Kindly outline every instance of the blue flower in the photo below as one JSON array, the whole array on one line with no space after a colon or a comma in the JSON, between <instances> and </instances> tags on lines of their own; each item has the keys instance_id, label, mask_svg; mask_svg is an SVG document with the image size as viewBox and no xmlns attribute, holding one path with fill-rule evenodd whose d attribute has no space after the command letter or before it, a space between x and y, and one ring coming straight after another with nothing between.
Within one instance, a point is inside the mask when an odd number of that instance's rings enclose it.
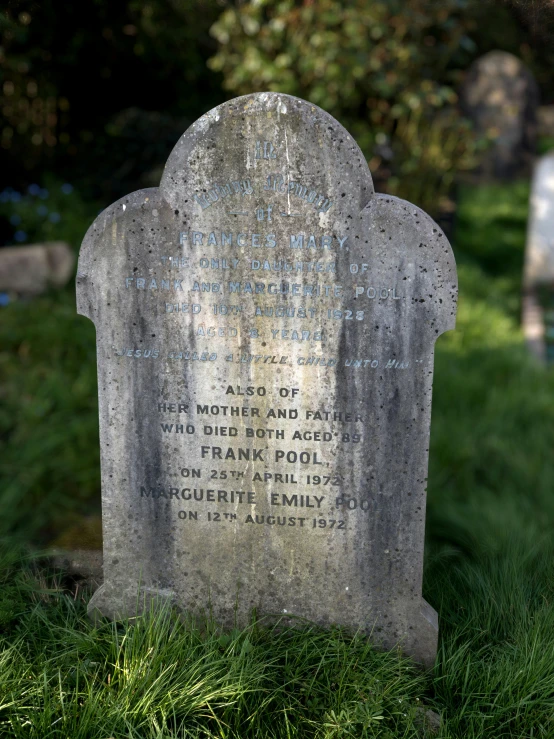
<instances>
[{"instance_id":1,"label":"blue flower","mask_svg":"<svg viewBox=\"0 0 554 739\"><path fill-rule=\"evenodd\" d=\"M34 196L39 195L41 189L39 185L37 184L31 184L28 188L28 192L29 194Z\"/></svg>"},{"instance_id":2,"label":"blue flower","mask_svg":"<svg viewBox=\"0 0 554 739\"><path fill-rule=\"evenodd\" d=\"M52 212L49 216L49 220L53 223L58 223L61 219L61 218L60 214L56 212Z\"/></svg>"},{"instance_id":3,"label":"blue flower","mask_svg":"<svg viewBox=\"0 0 554 739\"><path fill-rule=\"evenodd\" d=\"M0 306L4 306L8 305L10 301L10 297L7 293L1 292L0 295Z\"/></svg>"},{"instance_id":4,"label":"blue flower","mask_svg":"<svg viewBox=\"0 0 554 739\"><path fill-rule=\"evenodd\" d=\"M44 200L45 198L46 200L49 196L49 193L47 189L41 189L39 193L39 197Z\"/></svg>"},{"instance_id":5,"label":"blue flower","mask_svg":"<svg viewBox=\"0 0 554 739\"><path fill-rule=\"evenodd\" d=\"M73 187L70 183L64 183L61 187L61 191L65 194L70 194L72 193L74 188Z\"/></svg>"},{"instance_id":6,"label":"blue flower","mask_svg":"<svg viewBox=\"0 0 554 739\"><path fill-rule=\"evenodd\" d=\"M23 230L19 230L15 232L14 237L15 241L20 242L22 242L26 240L27 236L26 232L22 231Z\"/></svg>"},{"instance_id":7,"label":"blue flower","mask_svg":"<svg viewBox=\"0 0 554 739\"><path fill-rule=\"evenodd\" d=\"M41 205L37 207L36 211L38 215L42 216L46 216L48 213L49 212L47 207L45 205Z\"/></svg>"},{"instance_id":8,"label":"blue flower","mask_svg":"<svg viewBox=\"0 0 554 739\"><path fill-rule=\"evenodd\" d=\"M5 203L10 201L10 193L5 190L1 193L0 194L0 202L1 202Z\"/></svg>"},{"instance_id":9,"label":"blue flower","mask_svg":"<svg viewBox=\"0 0 554 739\"><path fill-rule=\"evenodd\" d=\"M14 214L10 216L9 220L12 225L17 226L21 223L21 218L18 214Z\"/></svg>"},{"instance_id":10,"label":"blue flower","mask_svg":"<svg viewBox=\"0 0 554 739\"><path fill-rule=\"evenodd\" d=\"M22 196L21 195L19 192L14 191L10 193L10 200L15 203L20 201Z\"/></svg>"}]
</instances>

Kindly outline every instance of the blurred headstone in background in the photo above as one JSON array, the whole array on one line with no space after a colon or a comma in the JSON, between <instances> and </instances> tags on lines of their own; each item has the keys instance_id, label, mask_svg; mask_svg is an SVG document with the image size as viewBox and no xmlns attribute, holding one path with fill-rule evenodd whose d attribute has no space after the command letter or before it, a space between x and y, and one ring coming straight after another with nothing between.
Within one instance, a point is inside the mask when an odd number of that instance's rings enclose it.
<instances>
[{"instance_id":1,"label":"blurred headstone in background","mask_svg":"<svg viewBox=\"0 0 554 739\"><path fill-rule=\"evenodd\" d=\"M73 273L75 258L68 243L59 241L41 244L7 247L0 249L0 292L13 293L23 297L30 297L41 294L50 287L61 287L68 282Z\"/></svg>"},{"instance_id":2,"label":"blurred headstone in background","mask_svg":"<svg viewBox=\"0 0 554 739\"><path fill-rule=\"evenodd\" d=\"M536 167L533 180L530 202L530 209L523 284L522 319L523 327L527 343L532 353L543 361L554 362L554 152L541 158Z\"/></svg>"},{"instance_id":3,"label":"blurred headstone in background","mask_svg":"<svg viewBox=\"0 0 554 739\"><path fill-rule=\"evenodd\" d=\"M538 86L531 72L516 56L503 51L492 51L475 61L468 71L461 94L461 101L464 114L472 120L478 134L489 140L490 144L482 156L479 171L485 178L508 179L528 174L531 168L536 146L537 132L537 111L539 100Z\"/></svg>"}]
</instances>

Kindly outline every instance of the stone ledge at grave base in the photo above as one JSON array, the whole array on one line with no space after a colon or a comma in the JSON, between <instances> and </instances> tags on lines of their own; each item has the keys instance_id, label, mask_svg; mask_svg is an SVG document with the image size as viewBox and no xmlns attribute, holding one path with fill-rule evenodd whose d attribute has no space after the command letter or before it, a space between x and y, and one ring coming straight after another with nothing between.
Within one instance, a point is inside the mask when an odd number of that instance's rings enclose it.
<instances>
[{"instance_id":1,"label":"stone ledge at grave base","mask_svg":"<svg viewBox=\"0 0 554 739\"><path fill-rule=\"evenodd\" d=\"M366 160L353 138L337 121L316 106L285 94L259 93L229 101L203 116L182 136L169 158L159 187L132 193L104 210L90 227L81 248L77 278L78 311L96 325L102 480L102 519L105 585L91 599L90 610L108 616L133 615L138 605L168 598L181 612L200 615L207 612L221 625L247 625L254 610L260 617L296 617L322 626L339 625L351 632L363 632L387 649L400 643L405 653L429 667L436 658L437 614L422 599L424 532L435 340L456 325L457 275L451 247L438 225L414 204L375 192Z\"/></svg>"},{"instance_id":2,"label":"stone ledge at grave base","mask_svg":"<svg viewBox=\"0 0 554 739\"><path fill-rule=\"evenodd\" d=\"M428 669L433 667L436 655L438 635L438 614L423 598L420 610L406 614L406 621L409 625L403 633L399 631L394 635L384 632L371 618L365 617L356 631L366 634L376 648L388 651L398 647L407 655ZM179 600L175 593L167 589L140 588L124 591L102 584L94 593L88 604L88 616L95 622L100 618L104 617L114 620L125 620L134 618L158 605L170 605L180 609ZM226 629L245 628L252 623L253 615L258 611L241 607L240 597L236 595L236 612L222 611L209 602L200 604L193 604L193 614L201 618L210 618ZM338 624L321 619L308 619L291 613L287 614L266 612L260 620L269 625L279 622L291 625L308 622L320 627L330 627Z\"/></svg>"},{"instance_id":3,"label":"stone ledge at grave base","mask_svg":"<svg viewBox=\"0 0 554 739\"><path fill-rule=\"evenodd\" d=\"M93 590L96 590L101 587L103 580L103 563L102 552L98 550L71 550L55 549L49 554L49 558L53 566L62 570L72 577L83 581L86 586Z\"/></svg>"}]
</instances>

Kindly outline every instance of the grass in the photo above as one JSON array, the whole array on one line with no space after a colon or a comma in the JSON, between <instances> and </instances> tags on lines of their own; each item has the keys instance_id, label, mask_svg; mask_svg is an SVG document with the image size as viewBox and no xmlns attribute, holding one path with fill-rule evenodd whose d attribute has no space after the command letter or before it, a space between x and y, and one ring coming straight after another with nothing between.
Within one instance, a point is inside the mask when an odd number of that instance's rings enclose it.
<instances>
[{"instance_id":1,"label":"grass","mask_svg":"<svg viewBox=\"0 0 554 739\"><path fill-rule=\"evenodd\" d=\"M79 514L99 510L98 491L100 486L95 345L95 330L92 323L76 314L74 288L72 282L67 288L27 302L13 302L0 312L0 500L2 508L0 535L16 531L26 537L48 542L57 531ZM7 191L0 193L0 214L14 231L10 242L17 241L17 233L23 234L27 242L36 243L52 240L67 241L77 254L85 232L98 210L98 205L85 203L68 183L62 185L49 178L45 187L31 186L33 192L24 194Z\"/></svg>"},{"instance_id":2,"label":"grass","mask_svg":"<svg viewBox=\"0 0 554 739\"><path fill-rule=\"evenodd\" d=\"M424 714L429 707L442 715L441 739L551 739L554 735L554 468L554 372L536 365L526 352L519 326L519 294L529 188L517 184L462 190L454 242L461 280L458 330L442 337L437 344L429 475L425 596L439 612L440 634L439 656L433 673L423 674L397 653L379 654L364 640L339 631L324 632L311 627L271 629L260 623L232 633L180 621L167 611L151 613L133 623L91 625L86 619L83 591L16 552L13 543L4 549L0 565L0 736L124 738L216 737L226 739L377 737L384 739L431 736ZM0 503L4 533L46 543L64 526L71 527L79 516L93 512L98 499L97 425L93 326L75 315L71 290L26 304L13 304L1 312L0 371L3 409L0 413L0 453L5 464L0 475Z\"/></svg>"},{"instance_id":3,"label":"grass","mask_svg":"<svg viewBox=\"0 0 554 739\"><path fill-rule=\"evenodd\" d=\"M39 298L31 303L14 303L3 310L0 345L0 457L2 461L0 498L3 512L0 522L0 533L19 531L28 538L39 535L43 541L78 513L98 508L98 494L100 482L95 349L95 332L92 323L76 315L73 290L69 290Z\"/></svg>"},{"instance_id":4,"label":"grass","mask_svg":"<svg viewBox=\"0 0 554 739\"><path fill-rule=\"evenodd\" d=\"M8 627L0 672L0 730L13 737L149 737L281 737L416 736L416 727L422 724L421 706L425 677L401 656L376 653L365 639L313 629L267 629L255 624L244 630L224 634L214 627L200 629L193 623L183 623L166 610L148 614L131 625L106 623L96 628L87 623L83 603L55 593L29 591L29 598Z\"/></svg>"}]
</instances>

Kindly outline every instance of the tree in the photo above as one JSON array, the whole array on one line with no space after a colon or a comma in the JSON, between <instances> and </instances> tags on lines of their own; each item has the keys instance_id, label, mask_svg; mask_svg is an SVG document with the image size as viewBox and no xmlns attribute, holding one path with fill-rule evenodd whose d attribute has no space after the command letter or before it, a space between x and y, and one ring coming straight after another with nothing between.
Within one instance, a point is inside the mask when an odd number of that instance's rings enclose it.
<instances>
[{"instance_id":1,"label":"tree","mask_svg":"<svg viewBox=\"0 0 554 739\"><path fill-rule=\"evenodd\" d=\"M75 3L52 0L8 0L0 13L0 108L3 113L0 129L0 148L4 162L0 175L6 185L22 187L45 170L54 170L61 176L79 182L107 200L139 186L141 173L162 164L180 134L198 116L221 101L220 78L206 68L206 59L217 47L208 31L221 10L216 4L202 0L81 0Z\"/></svg>"},{"instance_id":2,"label":"tree","mask_svg":"<svg viewBox=\"0 0 554 739\"><path fill-rule=\"evenodd\" d=\"M476 25L473 0L353 0L347 4L339 0L280 0L248 0L227 7L211 30L220 46L209 62L212 69L223 74L225 89L236 94L265 90L278 91L306 98L330 112L348 127L365 153L379 184L433 211L441 197L447 196L455 171L473 166L474 141L470 128L455 110L457 72L469 64L476 50L470 34Z\"/></svg>"}]
</instances>

